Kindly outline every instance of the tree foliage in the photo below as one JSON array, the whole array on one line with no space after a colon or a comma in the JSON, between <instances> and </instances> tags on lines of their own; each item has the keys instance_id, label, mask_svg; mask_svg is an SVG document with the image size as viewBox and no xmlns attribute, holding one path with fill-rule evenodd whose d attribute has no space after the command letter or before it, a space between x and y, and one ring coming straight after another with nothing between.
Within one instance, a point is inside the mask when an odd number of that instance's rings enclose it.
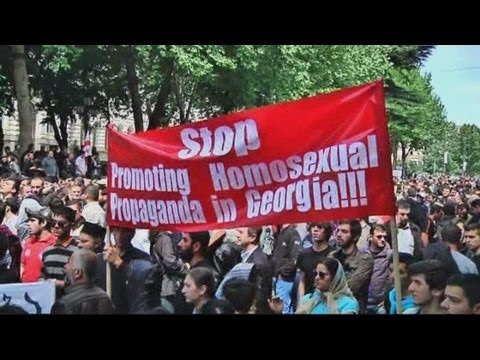
<instances>
[{"instance_id":1,"label":"tree foliage","mask_svg":"<svg viewBox=\"0 0 480 360\"><path fill-rule=\"evenodd\" d=\"M86 129L92 117L97 115L107 120L134 114L136 131L144 130L143 119L148 119L148 129L185 123L196 119L216 116L235 111L322 93L383 78L386 84L387 106L392 147L400 147L404 152L404 161L413 149L427 151L437 144L448 128L444 107L433 91L430 75L421 75L420 66L435 48L430 45L397 45L389 46L365 45L155 45L41 45L27 47L32 99L37 110L44 110L46 114L44 121L52 124L58 144L65 149L68 145L68 122L82 120ZM11 61L4 45L0 50L0 112L12 111Z\"/></svg>"}]
</instances>

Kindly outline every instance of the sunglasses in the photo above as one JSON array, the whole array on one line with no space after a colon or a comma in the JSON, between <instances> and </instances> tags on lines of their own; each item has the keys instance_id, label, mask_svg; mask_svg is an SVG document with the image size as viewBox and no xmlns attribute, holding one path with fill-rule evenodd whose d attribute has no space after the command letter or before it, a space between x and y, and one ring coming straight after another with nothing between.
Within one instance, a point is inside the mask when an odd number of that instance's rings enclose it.
<instances>
[{"instance_id":1,"label":"sunglasses","mask_svg":"<svg viewBox=\"0 0 480 360\"><path fill-rule=\"evenodd\" d=\"M52 227L56 227L58 224L58 227L62 228L68 223L65 221L60 221L52 220Z\"/></svg>"},{"instance_id":2,"label":"sunglasses","mask_svg":"<svg viewBox=\"0 0 480 360\"><path fill-rule=\"evenodd\" d=\"M314 274L315 276L319 276L321 278L319 279L323 279L330 274L326 273L319 271L320 272L315 271Z\"/></svg>"}]
</instances>

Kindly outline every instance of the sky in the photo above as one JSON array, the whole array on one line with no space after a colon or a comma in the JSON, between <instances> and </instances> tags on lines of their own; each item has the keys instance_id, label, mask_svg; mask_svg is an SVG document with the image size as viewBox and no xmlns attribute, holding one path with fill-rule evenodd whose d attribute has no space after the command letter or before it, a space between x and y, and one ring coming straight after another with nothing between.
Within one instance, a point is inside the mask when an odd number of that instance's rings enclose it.
<instances>
[{"instance_id":1,"label":"sky","mask_svg":"<svg viewBox=\"0 0 480 360\"><path fill-rule=\"evenodd\" d=\"M448 120L460 124L474 124L480 127L480 45L439 45L434 50L423 66L422 71L431 73L435 93L440 97L442 102L446 108Z\"/></svg>"}]
</instances>

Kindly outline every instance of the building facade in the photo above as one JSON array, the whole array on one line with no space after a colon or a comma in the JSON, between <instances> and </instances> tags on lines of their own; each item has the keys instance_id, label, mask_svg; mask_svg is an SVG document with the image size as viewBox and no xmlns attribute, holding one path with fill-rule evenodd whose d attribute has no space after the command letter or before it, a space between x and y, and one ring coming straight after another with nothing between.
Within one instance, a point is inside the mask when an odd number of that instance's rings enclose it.
<instances>
[{"instance_id":1,"label":"building facade","mask_svg":"<svg viewBox=\"0 0 480 360\"><path fill-rule=\"evenodd\" d=\"M51 146L59 144L55 140L53 127L49 124L42 124L42 119L46 116L41 112L35 113L35 125L33 129L34 150L39 150L42 145L47 149ZM98 124L94 126L92 134L92 145L95 146L100 155L101 161L106 161L107 157L106 148L106 120L97 118L92 122ZM4 146L9 146L12 150L18 142L19 136L19 125L18 118L14 116L3 116L2 121L4 136ZM69 150L70 151L77 147L81 147L83 143L84 131L82 121L78 120L75 122L70 122L67 127ZM112 122L120 132L134 132L134 122L132 117L113 119ZM144 128L148 127L148 119L144 118Z\"/></svg>"}]
</instances>

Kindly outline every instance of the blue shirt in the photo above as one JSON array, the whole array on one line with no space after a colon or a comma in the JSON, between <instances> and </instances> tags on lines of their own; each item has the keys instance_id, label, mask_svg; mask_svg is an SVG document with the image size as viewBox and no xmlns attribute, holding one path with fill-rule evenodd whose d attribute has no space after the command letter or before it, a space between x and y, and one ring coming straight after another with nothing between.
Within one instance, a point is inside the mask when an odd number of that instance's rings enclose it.
<instances>
[{"instance_id":1,"label":"blue shirt","mask_svg":"<svg viewBox=\"0 0 480 360\"><path fill-rule=\"evenodd\" d=\"M359 310L359 306L358 301L354 298L347 296L340 296L336 301L337 310L339 314L343 314L348 313L358 314ZM310 314L331 314L330 310L327 305L326 301L320 301L310 312ZM316 292L314 293L305 295L301 300L301 302L308 301L314 297L318 298L320 295Z\"/></svg>"},{"instance_id":2,"label":"blue shirt","mask_svg":"<svg viewBox=\"0 0 480 360\"><path fill-rule=\"evenodd\" d=\"M473 274L478 275L478 271L477 267L474 262L464 255L457 251L451 251L452 256L457 265L461 274Z\"/></svg>"},{"instance_id":3,"label":"blue shirt","mask_svg":"<svg viewBox=\"0 0 480 360\"><path fill-rule=\"evenodd\" d=\"M402 299L402 312L408 309L411 309L416 307L415 302L414 304L413 296L410 295ZM396 314L396 295L395 288L389 292L390 308L389 314Z\"/></svg>"}]
</instances>

